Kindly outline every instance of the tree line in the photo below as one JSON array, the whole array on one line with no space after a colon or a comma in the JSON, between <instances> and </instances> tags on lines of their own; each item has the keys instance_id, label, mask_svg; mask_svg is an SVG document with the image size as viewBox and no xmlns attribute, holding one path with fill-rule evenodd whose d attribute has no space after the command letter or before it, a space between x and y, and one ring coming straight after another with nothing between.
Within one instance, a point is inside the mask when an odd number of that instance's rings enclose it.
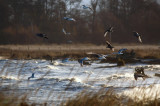
<instances>
[{"instance_id":1,"label":"tree line","mask_svg":"<svg viewBox=\"0 0 160 106\"><path fill-rule=\"evenodd\" d=\"M0 44L42 44L57 43L59 44L66 43L71 40L74 43L84 43L105 44L104 33L105 30L110 27L114 27L114 31L111 35L113 43L137 43L134 37L132 32L135 31L139 32L142 36L143 42L147 44L155 44L160 43L160 5L154 0L90 0L87 5L91 7L93 11L86 9L82 9L82 0L0 0L0 22L1 20L0 28ZM45 33L49 39L47 40L42 39L36 36L35 37L36 33ZM64 20L63 17L70 17L74 18L77 22L72 22ZM62 31L63 27L67 32L70 32L70 35L65 35Z\"/></svg>"}]
</instances>

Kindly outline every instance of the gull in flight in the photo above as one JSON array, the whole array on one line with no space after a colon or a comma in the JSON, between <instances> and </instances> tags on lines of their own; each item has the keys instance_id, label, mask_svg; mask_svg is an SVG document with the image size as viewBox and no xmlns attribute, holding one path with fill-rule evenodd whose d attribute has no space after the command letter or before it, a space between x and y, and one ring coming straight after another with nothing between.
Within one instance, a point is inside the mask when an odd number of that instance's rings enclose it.
<instances>
[{"instance_id":1,"label":"gull in flight","mask_svg":"<svg viewBox=\"0 0 160 106\"><path fill-rule=\"evenodd\" d=\"M66 35L70 35L72 33L67 33L64 29L63 27L62 32Z\"/></svg>"},{"instance_id":2,"label":"gull in flight","mask_svg":"<svg viewBox=\"0 0 160 106\"><path fill-rule=\"evenodd\" d=\"M69 62L69 59L71 58L66 58L62 60L62 64L63 63Z\"/></svg>"},{"instance_id":3,"label":"gull in flight","mask_svg":"<svg viewBox=\"0 0 160 106\"><path fill-rule=\"evenodd\" d=\"M78 61L83 68L83 61L90 60L90 58L86 57L83 58L79 60Z\"/></svg>"},{"instance_id":4,"label":"gull in flight","mask_svg":"<svg viewBox=\"0 0 160 106\"><path fill-rule=\"evenodd\" d=\"M38 33L36 34L39 38L40 37L47 39L48 39L47 35L43 33Z\"/></svg>"},{"instance_id":5,"label":"gull in flight","mask_svg":"<svg viewBox=\"0 0 160 106\"><path fill-rule=\"evenodd\" d=\"M125 48L120 49L118 52L114 52L113 54L123 54L123 50L124 51L128 50Z\"/></svg>"},{"instance_id":6,"label":"gull in flight","mask_svg":"<svg viewBox=\"0 0 160 106\"><path fill-rule=\"evenodd\" d=\"M113 27L109 27L109 29L107 29L104 33L104 37L106 37L108 33L114 32L113 31Z\"/></svg>"},{"instance_id":7,"label":"gull in flight","mask_svg":"<svg viewBox=\"0 0 160 106\"><path fill-rule=\"evenodd\" d=\"M34 75L34 73L32 73L32 74L29 78L28 76L28 80L30 80L30 78L35 78Z\"/></svg>"},{"instance_id":8,"label":"gull in flight","mask_svg":"<svg viewBox=\"0 0 160 106\"><path fill-rule=\"evenodd\" d=\"M110 55L98 54L94 53L90 52L92 53L88 53L86 54L92 55L96 57L100 60L106 59L107 55L108 56Z\"/></svg>"},{"instance_id":9,"label":"gull in flight","mask_svg":"<svg viewBox=\"0 0 160 106\"><path fill-rule=\"evenodd\" d=\"M134 36L137 37L139 42L142 43L141 36L140 34L134 31L133 32Z\"/></svg>"},{"instance_id":10,"label":"gull in flight","mask_svg":"<svg viewBox=\"0 0 160 106\"><path fill-rule=\"evenodd\" d=\"M107 47L105 48L110 48L110 50L114 51L114 47L107 41L106 40Z\"/></svg>"},{"instance_id":11,"label":"gull in flight","mask_svg":"<svg viewBox=\"0 0 160 106\"><path fill-rule=\"evenodd\" d=\"M92 11L94 10L90 7L85 5L81 5L83 6L83 9L90 9Z\"/></svg>"},{"instance_id":12,"label":"gull in flight","mask_svg":"<svg viewBox=\"0 0 160 106\"><path fill-rule=\"evenodd\" d=\"M75 21L73 22L77 21L73 18L66 17L62 18L69 21Z\"/></svg>"},{"instance_id":13,"label":"gull in flight","mask_svg":"<svg viewBox=\"0 0 160 106\"><path fill-rule=\"evenodd\" d=\"M97 54L99 60L107 59L105 58L109 55Z\"/></svg>"}]
</instances>

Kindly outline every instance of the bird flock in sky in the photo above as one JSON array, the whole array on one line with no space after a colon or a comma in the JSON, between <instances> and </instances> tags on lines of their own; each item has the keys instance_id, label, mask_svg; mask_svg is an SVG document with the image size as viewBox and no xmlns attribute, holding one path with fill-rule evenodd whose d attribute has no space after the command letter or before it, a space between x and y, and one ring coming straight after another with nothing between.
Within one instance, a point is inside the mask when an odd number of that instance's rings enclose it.
<instances>
[{"instance_id":1,"label":"bird flock in sky","mask_svg":"<svg viewBox=\"0 0 160 106\"><path fill-rule=\"evenodd\" d=\"M111 33L113 32L113 27L109 27L106 31L105 29L104 35L105 39L109 33L111 37ZM134 31L133 30L133 35L137 38L140 43L142 43L141 36L138 32ZM46 39L48 39L47 35L44 33L37 33L36 35L39 37ZM108 48L110 48L110 50L114 51L114 48L109 41L106 40L107 49ZM68 21L72 21L76 22L77 21L73 18L67 17L63 17L63 19ZM88 9L92 11L93 13L93 10L90 6L82 5L83 9ZM66 35L71 35L71 33L67 32L66 32L64 28L62 28L62 32ZM110 40L111 42L111 39Z\"/></svg>"},{"instance_id":2,"label":"bird flock in sky","mask_svg":"<svg viewBox=\"0 0 160 106\"><path fill-rule=\"evenodd\" d=\"M114 51L114 47L111 43L111 33L112 33L114 28L112 27L110 27L104 31L104 37L106 40L106 48L108 48L113 51ZM106 59L107 56L109 56L109 54L106 55L93 53L87 53L90 54L95 55L99 60ZM137 32L135 31L133 31L133 36L135 36L138 40L141 44L142 42L141 35ZM40 37L44 39L49 39L45 33L38 33L36 34L39 38ZM83 62L87 60L91 60L89 59L91 58L85 57L77 61L79 62L81 66L83 66ZM118 52L111 53L113 54L117 54L120 55L124 53L122 52L128 49L125 48L120 49ZM71 21L75 22L77 21L73 18L67 17L63 17L63 19L67 21ZM93 12L93 9L91 7L84 5L82 5L83 9L88 9ZM72 34L68 32L67 33L63 27L62 29L62 33L63 31L64 35L70 35ZM62 60L62 63L68 62L71 58L66 58ZM32 77L28 77L28 81L30 78L34 78L34 73L30 76ZM110 34L110 43L107 39L109 36ZM72 41L70 40L67 42L72 43Z\"/></svg>"}]
</instances>

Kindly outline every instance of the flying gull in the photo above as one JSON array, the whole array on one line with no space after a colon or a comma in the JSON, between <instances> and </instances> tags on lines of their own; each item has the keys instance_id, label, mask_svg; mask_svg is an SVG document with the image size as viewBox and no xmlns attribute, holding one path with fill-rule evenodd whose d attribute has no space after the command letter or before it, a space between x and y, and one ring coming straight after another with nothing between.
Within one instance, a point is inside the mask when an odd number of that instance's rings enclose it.
<instances>
[{"instance_id":1,"label":"flying gull","mask_svg":"<svg viewBox=\"0 0 160 106\"><path fill-rule=\"evenodd\" d=\"M83 61L90 60L90 58L86 57L83 58L77 61L79 62L82 67L83 65Z\"/></svg>"},{"instance_id":2,"label":"flying gull","mask_svg":"<svg viewBox=\"0 0 160 106\"><path fill-rule=\"evenodd\" d=\"M94 10L90 7L85 5L81 5L83 6L83 9L90 9L92 11Z\"/></svg>"},{"instance_id":3,"label":"flying gull","mask_svg":"<svg viewBox=\"0 0 160 106\"><path fill-rule=\"evenodd\" d=\"M43 33L38 33L36 34L39 38L40 37L47 39L48 39L47 35Z\"/></svg>"},{"instance_id":4,"label":"flying gull","mask_svg":"<svg viewBox=\"0 0 160 106\"><path fill-rule=\"evenodd\" d=\"M134 36L137 37L139 42L142 43L141 36L140 34L134 31L133 32Z\"/></svg>"},{"instance_id":5,"label":"flying gull","mask_svg":"<svg viewBox=\"0 0 160 106\"><path fill-rule=\"evenodd\" d=\"M109 29L107 29L104 33L104 37L106 37L108 33L114 32L113 31L113 27L109 27Z\"/></svg>"},{"instance_id":6,"label":"flying gull","mask_svg":"<svg viewBox=\"0 0 160 106\"><path fill-rule=\"evenodd\" d=\"M75 21L73 22L77 21L73 18L66 17L62 18L69 21Z\"/></svg>"},{"instance_id":7,"label":"flying gull","mask_svg":"<svg viewBox=\"0 0 160 106\"><path fill-rule=\"evenodd\" d=\"M125 48L120 49L118 52L114 52L113 54L123 54L123 51L128 50Z\"/></svg>"},{"instance_id":8,"label":"flying gull","mask_svg":"<svg viewBox=\"0 0 160 106\"><path fill-rule=\"evenodd\" d=\"M109 55L100 54L92 53L93 52L89 53L91 52L87 53L88 54L98 58L100 60L106 59L107 55L108 57Z\"/></svg>"},{"instance_id":9,"label":"flying gull","mask_svg":"<svg viewBox=\"0 0 160 106\"><path fill-rule=\"evenodd\" d=\"M66 58L62 60L62 64L63 63L69 62L69 59L71 58Z\"/></svg>"},{"instance_id":10,"label":"flying gull","mask_svg":"<svg viewBox=\"0 0 160 106\"><path fill-rule=\"evenodd\" d=\"M107 41L106 40L107 47L105 48L110 48L110 50L114 51L114 47Z\"/></svg>"},{"instance_id":11,"label":"flying gull","mask_svg":"<svg viewBox=\"0 0 160 106\"><path fill-rule=\"evenodd\" d=\"M67 33L64 29L63 27L62 32L66 35L70 35L72 33Z\"/></svg>"}]
</instances>

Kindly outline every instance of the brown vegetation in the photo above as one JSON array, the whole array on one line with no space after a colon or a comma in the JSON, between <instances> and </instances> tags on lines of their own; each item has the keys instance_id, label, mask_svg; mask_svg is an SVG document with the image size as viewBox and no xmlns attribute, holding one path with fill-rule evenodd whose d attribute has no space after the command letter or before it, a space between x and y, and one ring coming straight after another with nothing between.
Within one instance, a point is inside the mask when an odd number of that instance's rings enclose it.
<instances>
[{"instance_id":1,"label":"brown vegetation","mask_svg":"<svg viewBox=\"0 0 160 106\"><path fill-rule=\"evenodd\" d=\"M79 58L86 56L93 58L90 54L86 54L90 52L100 54L112 54L113 52L106 48L105 47L104 45L96 46L98 45L86 44L77 44L75 45L1 45L0 48L0 56L3 56L7 58L18 59L47 59L47 60L59 58L64 57L71 57L76 59ZM115 52L122 48L127 48L129 53L130 53L133 49L135 53L135 57L144 59L160 59L160 51L158 47L159 46L149 45L137 46L133 45L127 46L121 45L123 46L115 46ZM127 54L127 60L130 62L132 62L132 60L128 60L130 58L134 58L134 57L130 57L130 54ZM108 58L107 56L108 61L112 62L116 61L114 60L109 56ZM116 55L111 55L111 57L116 57ZM116 58L121 58L119 56ZM126 59L124 58L122 58L122 59Z\"/></svg>"},{"instance_id":2,"label":"brown vegetation","mask_svg":"<svg viewBox=\"0 0 160 106\"><path fill-rule=\"evenodd\" d=\"M101 90L97 92L93 92L87 93L88 92L83 92L76 96L78 97L74 98L73 98L69 100L65 103L62 103L62 106L64 105L69 106L107 106L105 105L110 106L158 106L160 105L160 101L157 99L152 100L154 101L150 101L144 98L144 99L140 101L136 101L131 99L127 97L122 95L120 96L116 95L113 89L109 89L108 91L104 90Z\"/></svg>"}]
</instances>

